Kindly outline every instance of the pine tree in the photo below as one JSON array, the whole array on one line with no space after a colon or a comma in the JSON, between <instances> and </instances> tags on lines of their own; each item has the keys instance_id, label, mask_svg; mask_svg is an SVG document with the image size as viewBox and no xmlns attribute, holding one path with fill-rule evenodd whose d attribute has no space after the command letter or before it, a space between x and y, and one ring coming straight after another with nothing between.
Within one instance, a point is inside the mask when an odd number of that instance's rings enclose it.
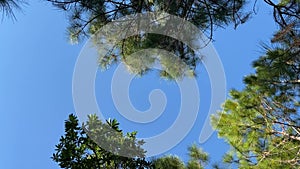
<instances>
[{"instance_id":1,"label":"pine tree","mask_svg":"<svg viewBox=\"0 0 300 169\"><path fill-rule=\"evenodd\" d=\"M245 4L245 0L222 0L218 1L204 0L172 0L168 1L162 0L131 0L127 1L121 0L76 0L72 1L62 0L47 0L54 5L68 14L70 25L68 29L71 41L76 43L82 39L85 35L93 35L106 24L127 15L150 12L157 12L162 11L182 18L192 23L198 28L207 34L211 41L215 28L224 26L232 23L236 26L246 21L250 14L242 10ZM180 63L185 63L189 68L187 72L181 71L184 69L164 69L160 72L160 76L169 79L174 79L181 78L184 74L195 75L195 69L201 58L199 55L195 54L193 50L186 44L170 37L156 34L151 34L140 32L139 34L126 38L111 48L110 52L106 56L99 58L99 65L104 69L108 68L112 64L118 62L123 62L131 73L142 75L153 69L151 66L155 61L162 62L158 59L148 58L130 57L130 55L143 49L156 48L166 50L173 53L176 57L180 59ZM172 30L171 26L175 29L179 25L174 25L170 22L165 24L162 30ZM170 61L175 59L168 59L167 65L180 66ZM95 40L96 46L101 45L100 40ZM119 37L123 31L114 34ZM143 63L144 59L148 62ZM128 29L132 26L129 24ZM197 35L190 35L195 37ZM178 31L173 32L178 33Z\"/></svg>"},{"instance_id":2,"label":"pine tree","mask_svg":"<svg viewBox=\"0 0 300 169\"><path fill-rule=\"evenodd\" d=\"M224 139L231 146L231 150L224 156L224 161L230 163L237 163L240 168L300 168L300 70L300 46L299 21L298 16L289 15L289 24L281 26L281 30L273 37L272 42L277 44L275 48L265 47L267 53L252 64L257 72L244 78L245 87L242 91L232 90L230 93L231 98L224 103L224 110L212 116L212 122L220 137ZM299 11L300 1L296 6ZM291 4L297 1L290 1Z\"/></svg>"},{"instance_id":3,"label":"pine tree","mask_svg":"<svg viewBox=\"0 0 300 169\"><path fill-rule=\"evenodd\" d=\"M189 161L185 164L178 156L174 155L169 155L161 157L152 161L152 165L154 169L203 169L207 164L209 160L208 154L204 152L203 151L202 149L198 148L196 144L194 144L189 147L188 148Z\"/></svg>"}]
</instances>

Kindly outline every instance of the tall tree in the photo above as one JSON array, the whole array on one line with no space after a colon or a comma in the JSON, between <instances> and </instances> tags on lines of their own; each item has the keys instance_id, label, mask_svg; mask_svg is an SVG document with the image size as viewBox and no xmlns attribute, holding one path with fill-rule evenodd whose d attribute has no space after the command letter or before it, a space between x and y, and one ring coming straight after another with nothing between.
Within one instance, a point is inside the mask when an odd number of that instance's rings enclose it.
<instances>
[{"instance_id":1,"label":"tall tree","mask_svg":"<svg viewBox=\"0 0 300 169\"><path fill-rule=\"evenodd\" d=\"M245 89L240 91L234 90L230 91L231 98L224 103L224 111L218 113L212 117L212 122L218 133L219 137L223 138L230 144L232 148L230 152L224 156L224 162L237 163L240 168L300 168L300 64L300 39L299 26L300 20L298 16L294 16L294 14L290 14L285 18L290 24L281 25L281 30L273 37L272 42L276 43L276 47L270 48L266 47L267 52L252 64L256 71L255 74L249 75L244 79ZM293 10L297 8L299 13L300 1L282 1L280 5L287 5L294 4Z\"/></svg>"}]
</instances>

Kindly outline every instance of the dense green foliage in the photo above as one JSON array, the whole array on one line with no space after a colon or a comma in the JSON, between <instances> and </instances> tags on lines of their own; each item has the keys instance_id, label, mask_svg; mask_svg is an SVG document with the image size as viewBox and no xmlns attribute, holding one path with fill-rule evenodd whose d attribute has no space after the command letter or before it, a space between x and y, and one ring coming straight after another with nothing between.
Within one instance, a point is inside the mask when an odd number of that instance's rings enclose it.
<instances>
[{"instance_id":1,"label":"dense green foliage","mask_svg":"<svg viewBox=\"0 0 300 169\"><path fill-rule=\"evenodd\" d=\"M153 161L154 167L155 165L157 169L163 169L167 168L172 169L184 169L185 167L184 163L182 161L179 157L175 156L166 156L161 158L160 158Z\"/></svg>"},{"instance_id":2,"label":"dense green foliage","mask_svg":"<svg viewBox=\"0 0 300 169\"><path fill-rule=\"evenodd\" d=\"M240 91L234 90L230 91L231 98L224 103L224 111L212 117L212 121L220 137L225 139L232 147L231 151L223 157L225 162L233 163L237 163L240 168L300 168L300 69L300 43L299 25L300 21L297 16L289 16L288 25L282 25L280 32L276 33L272 41L277 46L272 48L266 48L266 54L258 58L253 64L256 71L254 74L244 77L245 89ZM300 1L295 8L299 9Z\"/></svg>"},{"instance_id":3,"label":"dense green foliage","mask_svg":"<svg viewBox=\"0 0 300 169\"><path fill-rule=\"evenodd\" d=\"M203 169L209 161L208 156L208 154L204 152L200 149L194 144L188 148L188 152L189 158L188 162L185 164L179 157L170 155L159 158L152 161L153 165L155 169Z\"/></svg>"},{"instance_id":4,"label":"dense green foliage","mask_svg":"<svg viewBox=\"0 0 300 169\"><path fill-rule=\"evenodd\" d=\"M131 157L133 158L118 156L118 151L112 153L106 150L99 146L87 135L85 130L79 125L77 117L71 114L68 119L65 123L65 135L60 138L60 142L56 146L56 152L53 154L52 159L59 164L60 168L73 169L107 169L122 168L126 169L139 168L145 168L150 167L150 163L146 161L143 157ZM101 137L103 142L107 143L114 142L118 142L122 147L127 146L127 150L134 149L132 152L139 152L142 154L130 154L133 156L141 156L145 153L141 146L144 142L136 140L136 132L128 133L124 136L122 130L119 129L119 123L115 120L108 120L106 124L102 123L95 115L89 116L89 123L83 126L88 129L90 127L98 129L97 134L106 134L106 137ZM109 128L111 128L118 132L118 134L113 134L109 132ZM115 147L117 151L118 147Z\"/></svg>"},{"instance_id":5,"label":"dense green foliage","mask_svg":"<svg viewBox=\"0 0 300 169\"><path fill-rule=\"evenodd\" d=\"M141 147L144 142L136 139L137 132L133 132L123 135L123 131L119 129L119 123L115 120L107 120L105 124L101 122L96 115L91 115L86 125L80 126L77 118L75 115L71 114L65 122L65 135L60 138L59 142L56 146L55 152L52 157L53 160L58 163L61 168L70 169L114 169L118 168L129 169L145 169L149 168L154 169L201 169L208 163L208 154L204 152L195 145L190 146L188 149L190 159L186 165L184 163L181 159L175 156L165 156L152 160L146 160L144 157L145 152ZM114 153L105 149L97 144L95 140L89 137L94 134L98 135L101 140L101 144L106 144L114 146ZM133 156L132 158L121 156L119 151L126 151L128 156ZM117 134L111 132L111 128L117 132ZM90 130L97 130L96 133Z\"/></svg>"}]
</instances>

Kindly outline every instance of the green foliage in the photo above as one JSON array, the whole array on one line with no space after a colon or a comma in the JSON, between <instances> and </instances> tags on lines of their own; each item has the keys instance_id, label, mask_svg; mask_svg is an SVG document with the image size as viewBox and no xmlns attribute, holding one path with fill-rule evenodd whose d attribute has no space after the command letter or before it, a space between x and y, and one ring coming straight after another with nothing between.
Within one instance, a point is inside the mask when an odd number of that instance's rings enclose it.
<instances>
[{"instance_id":1,"label":"green foliage","mask_svg":"<svg viewBox=\"0 0 300 169\"><path fill-rule=\"evenodd\" d=\"M192 22L198 27L204 30L208 28L213 31L212 25L219 26L233 22L237 25L240 23L245 14L243 14L241 10L246 1L242 0L228 0L212 1L176 0L167 1L161 0L154 0L150 1L140 0L121 1L117 0L116 1L104 0L76 0L72 1L62 0L47 0L55 6L69 14L70 28L70 34L78 37L85 34L94 33L100 28L107 23L127 15L138 13L160 11L164 11L173 15L179 16Z\"/></svg>"},{"instance_id":2,"label":"green foliage","mask_svg":"<svg viewBox=\"0 0 300 169\"><path fill-rule=\"evenodd\" d=\"M186 165L178 156L165 156L151 161L147 161L144 156L145 152L141 147L144 143L142 140L137 140L136 137L137 132L126 133L124 136L122 131L119 127L119 123L115 120L109 119L104 123L101 122L96 115L90 115L87 123L82 127L78 124L78 120L75 115L71 114L65 122L65 135L61 137L59 142L56 146L55 152L52 157L53 161L57 162L61 168L72 169L85 169L89 168L96 169L115 169L117 168L128 169L201 169L208 163L208 154L204 152L195 145L189 146L188 151L190 158ZM110 145L110 150L114 150L114 152L109 151L105 148L99 146L98 141L101 141L101 145ZM117 155L122 154L121 151L126 151L127 157ZM117 132L111 132L112 129ZM99 136L96 139L95 135ZM128 157L132 156L132 158Z\"/></svg>"},{"instance_id":3,"label":"green foliage","mask_svg":"<svg viewBox=\"0 0 300 169\"><path fill-rule=\"evenodd\" d=\"M194 144L188 148L189 152L189 154L190 160L189 160L187 165L187 169L202 169L207 163L209 159L208 156L208 154L204 152L200 149Z\"/></svg>"},{"instance_id":4,"label":"green foliage","mask_svg":"<svg viewBox=\"0 0 300 169\"><path fill-rule=\"evenodd\" d=\"M184 163L182 161L179 157L173 156L166 156L161 158L160 158L153 161L153 165L155 169L167 169L165 168L172 169L185 169Z\"/></svg>"},{"instance_id":5,"label":"green foliage","mask_svg":"<svg viewBox=\"0 0 300 169\"><path fill-rule=\"evenodd\" d=\"M242 91L232 90L230 93L231 98L224 103L224 111L212 116L212 123L218 132L219 137L223 138L230 144L232 148L230 152L224 156L224 162L233 163L237 163L240 168L300 168L300 116L299 102L300 94L300 58L299 37L299 30L295 27L286 27L276 34L273 42L279 45L275 48L267 48L266 55L262 56L253 63L256 73L245 77L244 82L246 86ZM298 22L300 20L293 20Z\"/></svg>"},{"instance_id":6,"label":"green foliage","mask_svg":"<svg viewBox=\"0 0 300 169\"><path fill-rule=\"evenodd\" d=\"M119 0L112 1L108 0L94 0L90 1L84 0L76 0L72 1L62 0L47 0L54 5L68 14L70 25L68 29L71 42L77 43L86 35L93 35L106 24L127 15L140 13L153 12L165 12L182 18L193 23L197 27L209 36L209 39L212 39L214 29L232 23L236 26L246 21L250 14L242 11L246 0L221 0L217 1L197 0L173 0L169 1L161 0L131 0L127 1ZM143 49L156 48L166 50L173 53L179 60L187 65L189 69L187 74L194 76L196 67L200 60L200 56L195 54L193 50L186 44L177 40L161 35L138 32L138 34L121 41L111 48L110 53L103 57L99 58L99 65L104 69L109 68L111 64L122 61L127 67L129 72L142 75L152 69L153 58L137 57L132 57L130 55ZM169 70L165 69L160 72L161 77L168 79L174 79L181 78L186 72L179 72L183 69L177 70L168 66ZM162 30L172 30L172 23L159 23L163 26ZM167 65L180 66L169 59ZM96 46L101 44L99 39L95 40ZM173 28L178 27L178 25L173 25ZM117 33L114 35L119 36L121 33ZM187 34L193 34L191 31ZM129 24L128 29L132 26ZM122 30L123 33L127 31ZM197 35L190 35L195 37Z\"/></svg>"},{"instance_id":7,"label":"green foliage","mask_svg":"<svg viewBox=\"0 0 300 169\"><path fill-rule=\"evenodd\" d=\"M202 149L198 148L197 145L194 144L188 148L189 159L186 165L179 157L170 155L159 158L152 161L152 162L154 169L203 169L204 167L208 162L208 154L202 151Z\"/></svg>"},{"instance_id":8,"label":"green foliage","mask_svg":"<svg viewBox=\"0 0 300 169\"><path fill-rule=\"evenodd\" d=\"M140 146L144 143L141 141L136 141L136 132L127 133L124 137L122 130L119 129L119 123L115 120L107 120L106 124L101 122L96 115L89 116L88 124L84 125L84 128L89 128L86 131L78 124L78 120L75 116L71 114L68 119L65 123L65 135L60 138L60 142L56 146L55 152L52 157L53 160L58 163L61 168L72 169L85 169L89 168L98 169L107 169L122 168L126 169L141 168L150 168L150 163L146 161L144 157L132 157L132 158L120 156L116 155L123 150L118 150L118 147L115 147L116 152L114 153L110 152L103 148L99 146L87 135L87 131L91 134L105 134L105 137L101 136L104 143L116 142L123 147L127 145L128 149L123 151L131 149L132 151L128 151L129 154L134 155L133 152L140 152L142 156L144 152ZM109 127L118 132L117 134L113 133L109 133ZM89 131L92 129L99 130L97 131ZM137 151L132 150L133 149Z\"/></svg>"},{"instance_id":9,"label":"green foliage","mask_svg":"<svg viewBox=\"0 0 300 169\"><path fill-rule=\"evenodd\" d=\"M95 115L90 115L87 124L83 126L86 133L87 133L89 137L104 149L116 155L131 157L139 157L143 158L145 153L145 151L140 147L144 144L144 140L136 140L136 136L137 132L136 131L129 133L125 133L127 134L123 136L123 132L119 128L119 124L115 119L113 120L110 119L106 121L107 125L102 123L102 121L98 119L99 118Z\"/></svg>"},{"instance_id":10,"label":"green foliage","mask_svg":"<svg viewBox=\"0 0 300 169\"><path fill-rule=\"evenodd\" d=\"M218 132L219 137L224 138L232 148L224 157L225 163L236 163L239 168L300 168L300 119L299 115L300 100L300 40L299 36L300 4L299 0L281 1L277 4L270 0L263 0L273 8L273 14L275 21L280 27L280 31L275 34L272 43L279 43L278 47L272 48L266 48L266 54L258 59L252 64L256 72L244 78L245 88L240 91L234 90L230 91L231 98L224 103L224 111L218 113L212 117L212 123ZM94 34L106 24L121 17L131 14L161 11L175 15L188 20L207 33L211 39L214 28L232 23L236 26L244 22L249 18L250 14L241 10L247 1L241 0L225 0L215 1L173 0L169 1L159 0L130 0L126 1L88 0L61 1L53 0L48 0L68 14L70 23L69 32L71 41L78 42L86 35ZM89 121L83 128L79 127L76 117L70 117L66 124L66 135L61 138L53 158L62 168L107 168L118 167L131 168L143 166L149 167L149 163L142 158L133 157L143 157L144 152L141 148L143 141L136 141L136 132L128 133L124 136L116 120L108 120L105 125L95 116L90 116ZM159 59L163 69L160 73L161 77L168 79L175 79L184 75L183 71L188 71L191 75L195 75L196 65L200 62L200 57L190 49L188 45L168 37L160 35L140 33L119 42L112 46L109 54L99 59L99 65L105 69L118 62L124 62L130 72L141 75L151 70L153 64ZM177 156L166 156L153 161L153 168L183 168L196 169L203 168L208 160L208 155L192 145L189 149L190 160L185 165ZM173 53L176 57L166 57L158 53L135 56L143 49L150 48L164 49ZM96 140L109 146L113 153L108 152L96 144L91 140ZM104 44L111 39L106 39L102 42L96 35L95 45ZM134 158L124 158L117 155L125 152ZM158 23L166 26L170 23ZM110 132L112 127L116 132ZM115 33L116 38L121 34Z\"/></svg>"}]
</instances>

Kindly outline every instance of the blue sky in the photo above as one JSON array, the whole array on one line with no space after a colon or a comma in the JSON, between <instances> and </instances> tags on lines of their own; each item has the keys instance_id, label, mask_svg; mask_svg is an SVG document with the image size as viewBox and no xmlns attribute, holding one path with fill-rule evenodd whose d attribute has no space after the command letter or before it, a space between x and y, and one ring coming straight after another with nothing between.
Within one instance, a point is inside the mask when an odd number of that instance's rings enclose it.
<instances>
[{"instance_id":1,"label":"blue sky","mask_svg":"<svg viewBox=\"0 0 300 169\"><path fill-rule=\"evenodd\" d=\"M17 13L17 22L5 19L0 24L0 126L2 130L0 142L1 149L0 154L0 168L11 169L36 169L40 168L47 169L58 168L57 164L51 161L50 157L54 151L54 147L58 142L64 131L64 121L70 113L74 113L74 109L72 97L72 76L77 57L84 43L76 45L69 45L66 33L67 20L66 16L45 2L29 1L29 5L24 7L23 13ZM251 62L262 54L260 42L268 42L276 27L272 19L271 9L265 8L264 4L258 4L259 8L258 15L234 31L231 25L225 29L219 29L215 32L214 45L223 63L227 80L227 90L234 88L239 89L243 88L242 77L254 71L251 67ZM168 104L165 113L157 123L144 125L132 124L121 117L116 111L107 92L108 83L103 83L102 78L110 78L111 72L97 73L96 88L98 103L102 111L112 113L105 116L110 117L116 117L121 123L121 127L129 131L138 130L140 136L146 136L163 131L176 117L176 111L179 100L178 89L175 84L158 79L155 74L150 74L142 78L133 80L130 92L133 104L140 110L145 110L149 107L148 96L150 91L156 88L164 90L168 100ZM198 81L201 95L200 112L196 124L188 135L181 143L166 154L177 154L186 160L186 149L188 145L197 142L209 104L210 83L204 68L200 64ZM215 133L206 143L199 145L210 154L212 161L220 160L223 153L227 151L228 147L222 140L218 139ZM102 91L106 91L106 95L98 94Z\"/></svg>"}]
</instances>

